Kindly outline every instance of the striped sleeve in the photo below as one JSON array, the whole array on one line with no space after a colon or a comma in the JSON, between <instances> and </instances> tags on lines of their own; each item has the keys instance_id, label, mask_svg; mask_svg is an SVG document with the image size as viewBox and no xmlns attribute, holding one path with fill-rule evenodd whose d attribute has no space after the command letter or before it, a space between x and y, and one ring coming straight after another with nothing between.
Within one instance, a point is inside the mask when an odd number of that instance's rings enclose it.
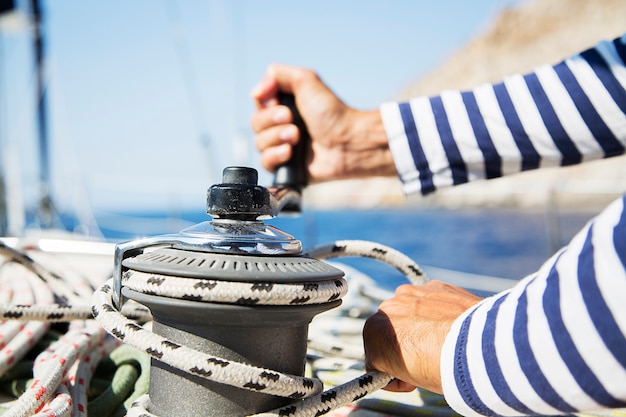
<instances>
[{"instance_id":1,"label":"striped sleeve","mask_svg":"<svg viewBox=\"0 0 626 417\"><path fill-rule=\"evenodd\" d=\"M457 319L446 339L441 357L441 366L444 394L451 407L464 416L487 416L552 415L626 407L626 282L626 195L617 200L573 238L569 245L556 254L537 271L508 291L486 299Z\"/></svg>"},{"instance_id":2,"label":"striped sleeve","mask_svg":"<svg viewBox=\"0 0 626 417\"><path fill-rule=\"evenodd\" d=\"M626 35L612 41L602 41L593 48L571 57L553 66L543 66L528 74L508 76L499 84L486 84L469 91L446 91L435 97L420 97L402 103L384 103L380 109L396 168L407 193L419 192L428 194L440 188L482 179L494 178L526 170L555 166L563 166L624 154L626 145Z\"/></svg>"}]
</instances>

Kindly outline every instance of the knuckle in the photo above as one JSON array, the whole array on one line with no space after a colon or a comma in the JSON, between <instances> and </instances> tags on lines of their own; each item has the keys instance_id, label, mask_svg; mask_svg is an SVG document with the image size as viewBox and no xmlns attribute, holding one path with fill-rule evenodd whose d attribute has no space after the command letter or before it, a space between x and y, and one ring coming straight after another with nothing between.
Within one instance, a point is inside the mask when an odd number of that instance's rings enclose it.
<instances>
[{"instance_id":1,"label":"knuckle","mask_svg":"<svg viewBox=\"0 0 626 417\"><path fill-rule=\"evenodd\" d=\"M314 71L310 69L306 68L299 68L294 71L294 81L298 84L307 84L313 81L319 80L318 74Z\"/></svg>"}]
</instances>

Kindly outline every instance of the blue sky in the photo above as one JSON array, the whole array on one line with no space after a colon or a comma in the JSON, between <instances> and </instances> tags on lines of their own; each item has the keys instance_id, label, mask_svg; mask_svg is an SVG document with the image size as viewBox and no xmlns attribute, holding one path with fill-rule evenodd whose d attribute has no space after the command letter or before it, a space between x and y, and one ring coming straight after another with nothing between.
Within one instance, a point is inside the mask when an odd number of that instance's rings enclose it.
<instances>
[{"instance_id":1,"label":"blue sky","mask_svg":"<svg viewBox=\"0 0 626 417\"><path fill-rule=\"evenodd\" d=\"M147 208L178 210L197 207L202 211L207 187L221 180L221 169L232 164L259 167L249 123L253 108L249 93L272 61L314 68L347 104L364 109L374 108L442 61L485 27L505 7L519 2L514 0L435 1L417 0L355 1L219 0L41 1L45 11L48 58L46 68L49 110L53 198L61 208L86 205L96 211ZM16 167L22 174L12 181L19 186L27 203L32 203L37 187L34 102L35 85L30 36L26 30L0 32L0 144L3 153L2 166ZM270 184L271 176L261 171L260 183Z\"/></svg>"}]
</instances>

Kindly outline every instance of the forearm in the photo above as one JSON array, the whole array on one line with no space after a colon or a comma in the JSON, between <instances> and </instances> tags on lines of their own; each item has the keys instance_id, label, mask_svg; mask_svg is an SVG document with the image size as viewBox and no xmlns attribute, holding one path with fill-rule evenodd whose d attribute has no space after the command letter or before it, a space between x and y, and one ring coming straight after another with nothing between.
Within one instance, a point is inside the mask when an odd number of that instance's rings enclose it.
<instances>
[{"instance_id":1,"label":"forearm","mask_svg":"<svg viewBox=\"0 0 626 417\"><path fill-rule=\"evenodd\" d=\"M522 415L537 414L548 415L626 406L626 307L623 301L626 297L626 195L610 206L575 237L569 245L547 262L537 273L530 276L508 292L488 299L456 321L446 339L441 357L443 388L448 403L462 415Z\"/></svg>"},{"instance_id":2,"label":"forearm","mask_svg":"<svg viewBox=\"0 0 626 417\"><path fill-rule=\"evenodd\" d=\"M574 56L555 66L544 66L529 74L507 77L502 83L491 85L487 84L468 91L447 91L438 96L417 98L406 103L386 103L381 106L381 112L397 170L407 192L419 192L427 194L445 186L456 185L475 180L494 178L526 170L552 166L570 165L590 160L623 154L626 147L626 47L620 39L610 42L602 42L595 48Z\"/></svg>"},{"instance_id":3,"label":"forearm","mask_svg":"<svg viewBox=\"0 0 626 417\"><path fill-rule=\"evenodd\" d=\"M365 112L359 111L356 112L355 122L351 127L351 140L346 141L343 164L348 175L352 177L383 176L396 176L396 170L379 110Z\"/></svg>"}]
</instances>

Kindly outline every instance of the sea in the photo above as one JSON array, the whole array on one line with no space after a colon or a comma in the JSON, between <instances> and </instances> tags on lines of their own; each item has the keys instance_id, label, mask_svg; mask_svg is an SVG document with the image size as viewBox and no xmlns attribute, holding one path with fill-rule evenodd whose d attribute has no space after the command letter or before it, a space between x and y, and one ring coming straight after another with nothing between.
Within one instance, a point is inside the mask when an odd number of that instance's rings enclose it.
<instances>
[{"instance_id":1,"label":"sea","mask_svg":"<svg viewBox=\"0 0 626 417\"><path fill-rule=\"evenodd\" d=\"M430 279L446 280L447 275L441 271L457 271L465 274L498 278L506 280L518 280L537 270L547 259L563 246L597 213L584 211L556 213L539 210L505 209L462 209L385 208L381 209L320 210L306 210L294 215L281 215L265 222L301 240L305 252L314 247L340 240L365 240L382 244L398 250L411 258L425 270ZM96 217L105 239L117 242L148 236L175 232L194 224L212 219L201 210L190 210L173 213L167 211L111 213L102 213ZM380 261L358 258L344 258L340 261L365 273L374 279L383 287L390 290L407 281L402 274ZM490 291L485 289L473 291L486 296Z\"/></svg>"}]
</instances>

